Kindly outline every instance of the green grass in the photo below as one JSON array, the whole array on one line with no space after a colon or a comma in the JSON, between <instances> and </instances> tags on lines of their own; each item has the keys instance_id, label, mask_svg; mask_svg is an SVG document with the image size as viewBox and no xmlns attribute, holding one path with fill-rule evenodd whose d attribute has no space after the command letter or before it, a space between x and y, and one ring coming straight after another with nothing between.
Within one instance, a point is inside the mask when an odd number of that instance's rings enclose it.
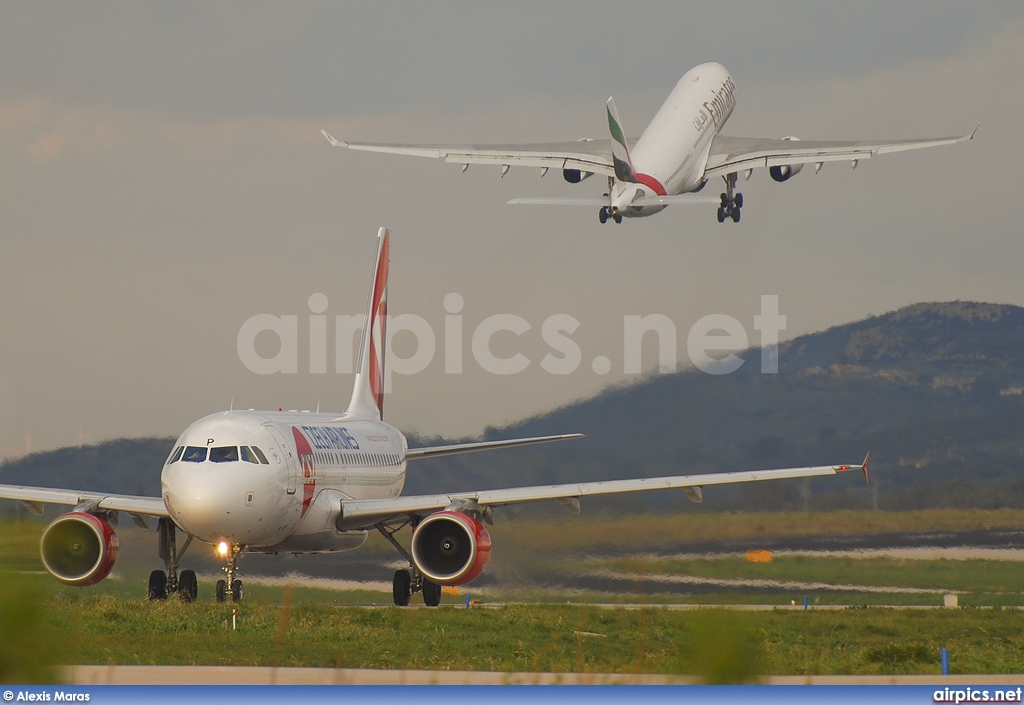
<instances>
[{"instance_id":1,"label":"green grass","mask_svg":"<svg viewBox=\"0 0 1024 705\"><path fill-rule=\"evenodd\" d=\"M739 613L712 609L678 611L655 607L617 611L589 605L512 605L494 608L366 608L286 599L285 604L155 602L80 591L62 591L61 597L37 591L41 630L65 646L60 651L62 662L86 664L179 664L606 673L708 674L710 680L746 680L755 675L906 674L939 674L939 649L950 648L953 673L1016 673L1024 670L1024 612L1016 610L900 610L877 608ZM231 628L232 609L237 609L237 631Z\"/></svg>"},{"instance_id":2,"label":"green grass","mask_svg":"<svg viewBox=\"0 0 1024 705\"><path fill-rule=\"evenodd\" d=\"M624 515L612 514L559 516L555 519L501 521L491 531L498 547L514 543L531 548L587 550L597 547L640 547L644 546L715 541L748 540L754 545L759 538L799 536L857 536L893 533L986 531L1024 527L1024 510L933 509L903 512L862 511L759 513L695 513Z\"/></svg>"},{"instance_id":3,"label":"green grass","mask_svg":"<svg viewBox=\"0 0 1024 705\"><path fill-rule=\"evenodd\" d=\"M586 566L609 569L640 582L655 574L682 575L719 579L744 579L873 586L905 587L930 590L938 593L951 591L1000 594L1020 594L1023 586L1024 570L1018 562L994 560L934 560L805 556L777 556L769 563L752 563L739 555L705 559L637 558L607 560L593 559L586 561Z\"/></svg>"},{"instance_id":4,"label":"green grass","mask_svg":"<svg viewBox=\"0 0 1024 705\"><path fill-rule=\"evenodd\" d=\"M909 531L994 529L1022 525L1024 512L932 512L901 514L846 512L824 515L717 515L511 522L495 527L495 575L512 575L484 594L468 589L476 600L532 603L460 610L465 597L446 595L441 609L391 607L388 592L269 586L248 580L246 601L239 605L213 603L210 581L200 582L200 601L185 605L173 599L153 604L144 599L146 573L154 566L152 534L123 532L123 557L112 578L90 589L67 588L39 572L38 541L43 525L26 521L0 525L0 681L50 682L55 664L185 664L617 673L696 674L710 682L742 682L760 675L939 674L939 649L949 648L953 674L1024 672L1024 610L895 610L876 605L939 605L944 590L958 590L961 605L1024 605L1020 565L1014 562L796 556L776 556L771 563L751 563L736 555L709 559L652 558L638 555L644 546L697 541L708 532L716 538L757 538L769 535L847 534ZM648 594L654 575L663 573L856 585L908 586L924 589L926 593L881 593L786 590ZM563 570L615 570L645 589L621 594L546 591L515 579L523 565L537 571L536 545L545 547L543 562ZM679 611L660 608L659 603L799 605L807 593L812 610L743 612L709 609ZM558 552L582 548L595 556L601 546L626 546L631 539L637 548L630 559L567 558ZM607 610L591 603L649 604L642 609ZM864 608L813 610L825 605L856 605ZM231 630L231 609L237 609L237 630ZM370 542L369 551L390 549Z\"/></svg>"}]
</instances>

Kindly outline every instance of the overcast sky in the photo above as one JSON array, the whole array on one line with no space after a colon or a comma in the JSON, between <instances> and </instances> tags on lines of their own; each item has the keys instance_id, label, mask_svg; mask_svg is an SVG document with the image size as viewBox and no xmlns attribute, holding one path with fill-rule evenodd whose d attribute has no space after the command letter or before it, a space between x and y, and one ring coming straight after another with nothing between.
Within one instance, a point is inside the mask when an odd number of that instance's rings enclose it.
<instances>
[{"instance_id":1,"label":"overcast sky","mask_svg":"<svg viewBox=\"0 0 1024 705\"><path fill-rule=\"evenodd\" d=\"M334 316L362 313L379 225L393 229L390 313L421 316L437 337L434 360L418 375L395 375L386 417L405 431L470 436L639 378L624 372L623 316L662 313L677 328L679 369L689 365L687 334L698 320L713 313L734 317L757 346L754 320L764 295L777 296L787 339L922 301L963 299L1024 305L1020 164L1024 163L1024 3L1012 2L821 2L218 3L4 3L0 17L0 456L125 436L178 435L192 420L233 404L237 407L344 409L352 376L335 372ZM319 129L356 141L435 142L518 142L607 137L603 101L614 94L627 133L640 134L682 72L711 59L727 66L736 82L737 105L725 133L744 136L877 139L963 134L982 124L973 143L865 160L856 170L836 162L778 185L761 171L742 186L746 201L741 224L718 225L711 206L673 207L654 217L601 227L594 209L506 206L516 196L599 196L604 186L597 177L573 187L554 173L474 167L466 173L438 161L352 152L328 146ZM243 323L259 314L298 317L298 372L258 375L242 363L236 346ZM519 316L532 327L520 336L500 332L491 343L496 356L523 354L531 365L515 376L487 373L472 358L470 338L482 321L499 313ZM582 364L570 374L552 375L539 364L552 349L540 334L545 320L557 315L574 317ZM309 302L314 293L327 298L328 373L310 372ZM445 374L445 296L462 296L463 373ZM417 337L400 331L394 345L401 357L414 355ZM272 334L262 333L255 350L269 358L278 350ZM646 370L658 362L653 338L642 355ZM593 370L597 356L611 362L606 375Z\"/></svg>"}]
</instances>

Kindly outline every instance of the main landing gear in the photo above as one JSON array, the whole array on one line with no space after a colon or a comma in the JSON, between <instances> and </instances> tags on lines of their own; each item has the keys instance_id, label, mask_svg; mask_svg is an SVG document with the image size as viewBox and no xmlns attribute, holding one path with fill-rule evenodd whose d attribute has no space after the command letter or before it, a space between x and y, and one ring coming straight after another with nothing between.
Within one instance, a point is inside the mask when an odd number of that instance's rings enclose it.
<instances>
[{"instance_id":1,"label":"main landing gear","mask_svg":"<svg viewBox=\"0 0 1024 705\"><path fill-rule=\"evenodd\" d=\"M718 223L722 223L729 217L736 223L740 222L741 214L741 209L743 205L743 197L742 193L734 193L737 181L737 173L733 172L723 176L726 183L726 192L721 194L721 204L717 212Z\"/></svg>"},{"instance_id":2,"label":"main landing gear","mask_svg":"<svg viewBox=\"0 0 1024 705\"><path fill-rule=\"evenodd\" d=\"M176 549L175 526L168 518L160 518L158 524L158 556L164 560L165 570L155 570L150 573L148 587L148 596L150 600L164 600L172 593L177 593L182 602L192 602L197 598L198 586L195 571L185 570L178 573L179 560L186 552L192 540L192 536L188 536L180 551Z\"/></svg>"},{"instance_id":3,"label":"main landing gear","mask_svg":"<svg viewBox=\"0 0 1024 705\"><path fill-rule=\"evenodd\" d=\"M225 602L229 594L233 603L242 601L244 594L242 581L236 578L237 568L237 560L245 548L240 544L230 544L223 542L217 546L217 554L226 561L223 569L226 574L226 579L217 580L215 592L217 602Z\"/></svg>"},{"instance_id":4,"label":"main landing gear","mask_svg":"<svg viewBox=\"0 0 1024 705\"><path fill-rule=\"evenodd\" d=\"M440 604L442 591L441 586L425 578L416 567L408 553L393 536L402 526L390 530L382 524L377 524L376 528L409 562L411 568L396 570L393 579L393 600L395 605L404 607L409 605L413 594L417 592L422 592L425 606L435 607Z\"/></svg>"}]
</instances>

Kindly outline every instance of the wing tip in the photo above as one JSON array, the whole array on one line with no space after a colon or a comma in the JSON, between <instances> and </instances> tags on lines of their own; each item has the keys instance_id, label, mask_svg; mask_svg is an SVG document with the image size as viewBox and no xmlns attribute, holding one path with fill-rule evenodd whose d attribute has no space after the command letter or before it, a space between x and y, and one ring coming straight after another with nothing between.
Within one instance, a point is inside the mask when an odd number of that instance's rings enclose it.
<instances>
[{"instance_id":1,"label":"wing tip","mask_svg":"<svg viewBox=\"0 0 1024 705\"><path fill-rule=\"evenodd\" d=\"M339 147L345 147L349 145L343 141L339 140L329 133L324 129L321 129L321 134L334 146Z\"/></svg>"}]
</instances>

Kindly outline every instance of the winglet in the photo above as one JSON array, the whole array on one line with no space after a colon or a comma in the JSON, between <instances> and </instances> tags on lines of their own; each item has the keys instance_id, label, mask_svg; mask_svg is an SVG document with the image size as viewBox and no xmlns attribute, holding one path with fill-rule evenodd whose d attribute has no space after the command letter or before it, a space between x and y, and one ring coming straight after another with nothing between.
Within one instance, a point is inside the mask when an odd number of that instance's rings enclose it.
<instances>
[{"instance_id":1,"label":"winglet","mask_svg":"<svg viewBox=\"0 0 1024 705\"><path fill-rule=\"evenodd\" d=\"M631 159L627 142L621 127L621 122L613 98L609 97L607 101L607 113L611 138L611 145L613 164L616 178L620 181L627 182L636 182L635 172Z\"/></svg>"},{"instance_id":2,"label":"winglet","mask_svg":"<svg viewBox=\"0 0 1024 705\"><path fill-rule=\"evenodd\" d=\"M833 469L836 472L844 472L857 469L862 470L866 483L869 483L869 476L868 469L870 457L870 453L869 451L861 465L846 465L834 466Z\"/></svg>"},{"instance_id":3,"label":"winglet","mask_svg":"<svg viewBox=\"0 0 1024 705\"><path fill-rule=\"evenodd\" d=\"M973 140L975 135L977 131L980 126L979 122L974 129L967 138L969 140Z\"/></svg>"},{"instance_id":4,"label":"winglet","mask_svg":"<svg viewBox=\"0 0 1024 705\"><path fill-rule=\"evenodd\" d=\"M326 139L334 146L339 147L348 147L347 143L337 139L329 133L324 129L321 129L321 132Z\"/></svg>"}]
</instances>

